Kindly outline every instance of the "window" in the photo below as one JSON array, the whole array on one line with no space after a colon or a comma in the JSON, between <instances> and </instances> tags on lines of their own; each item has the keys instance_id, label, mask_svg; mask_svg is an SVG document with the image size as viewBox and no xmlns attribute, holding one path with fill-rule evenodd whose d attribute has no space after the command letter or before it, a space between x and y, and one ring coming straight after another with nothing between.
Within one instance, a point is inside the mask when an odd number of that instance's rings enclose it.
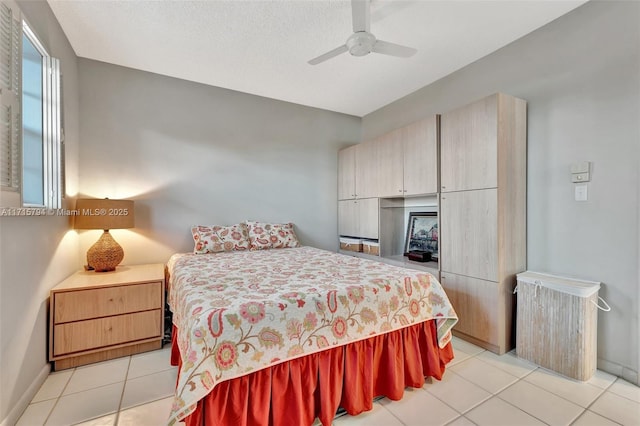
<instances>
[{"instance_id":1,"label":"window","mask_svg":"<svg viewBox=\"0 0 640 426\"><path fill-rule=\"evenodd\" d=\"M60 78L59 61L51 57L27 23L23 21L18 7L2 2L0 6L0 93L1 97L0 126L1 155L0 160L0 207L34 207L61 208L61 175L60 156L62 134L61 127Z\"/></svg>"}]
</instances>

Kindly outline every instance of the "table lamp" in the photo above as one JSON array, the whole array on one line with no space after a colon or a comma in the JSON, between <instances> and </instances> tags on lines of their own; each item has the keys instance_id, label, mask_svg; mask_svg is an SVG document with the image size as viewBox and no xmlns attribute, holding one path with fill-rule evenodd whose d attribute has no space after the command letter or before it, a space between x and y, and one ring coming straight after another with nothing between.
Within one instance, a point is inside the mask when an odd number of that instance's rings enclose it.
<instances>
[{"instance_id":1,"label":"table lamp","mask_svg":"<svg viewBox=\"0 0 640 426\"><path fill-rule=\"evenodd\" d=\"M87 252L87 269L92 269L98 272L113 271L122 260L124 256L124 252L122 248L113 238L109 232L110 229L125 229L134 227L134 213L132 200L115 200L107 198L103 199L78 199L76 203L76 209L78 213L75 217L74 229L104 229L103 233L99 239Z\"/></svg>"}]
</instances>

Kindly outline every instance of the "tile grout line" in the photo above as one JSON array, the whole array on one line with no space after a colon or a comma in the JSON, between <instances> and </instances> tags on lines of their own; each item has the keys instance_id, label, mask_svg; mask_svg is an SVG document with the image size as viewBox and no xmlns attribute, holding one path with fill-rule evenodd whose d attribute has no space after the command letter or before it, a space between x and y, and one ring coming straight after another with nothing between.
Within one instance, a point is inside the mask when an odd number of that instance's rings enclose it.
<instances>
[{"instance_id":1,"label":"tile grout line","mask_svg":"<svg viewBox=\"0 0 640 426\"><path fill-rule=\"evenodd\" d=\"M488 393L489 393L489 397L486 398L466 410L462 411L462 412L452 406L446 401L442 399L436 395L426 390L425 390L430 396L434 397L459 414L459 416L463 416L470 411L477 407L486 402L494 396L496 396L491 392L490 392L467 379L458 373L454 371L449 371L449 374L454 374L461 379L466 382L471 384Z\"/></svg>"},{"instance_id":2,"label":"tile grout line","mask_svg":"<svg viewBox=\"0 0 640 426\"><path fill-rule=\"evenodd\" d=\"M600 391L594 399L585 407L577 403L566 398L551 390L545 388L535 383L524 380L529 384L540 389L549 393L568 402L586 410L607 391L608 387L604 389L588 383L584 383L584 384L592 386ZM563 379L565 378L560 377Z\"/></svg>"},{"instance_id":3,"label":"tile grout line","mask_svg":"<svg viewBox=\"0 0 640 426\"><path fill-rule=\"evenodd\" d=\"M129 360L127 367L127 373L126 371L124 382L117 409L116 414L114 421L114 426L118 426L119 418L125 391L126 390L128 378L132 360L132 355L128 356Z\"/></svg>"},{"instance_id":4,"label":"tile grout line","mask_svg":"<svg viewBox=\"0 0 640 426\"><path fill-rule=\"evenodd\" d=\"M568 424L573 424L588 411L591 406L616 382L614 381L604 389L594 385L588 384L594 387L601 390L601 391L598 395L586 408L555 393L536 384L524 379L539 370L550 371L538 366L538 367L520 378L519 381L524 380L528 384L550 393L555 396L575 405L583 410ZM498 394L494 395L502 401L520 410L542 422L548 424L541 419L506 400L501 398ZM597 413L593 412L614 423L620 424L614 420ZM500 393L507 389L505 387ZM559 377L564 379L562 376L558 376Z\"/></svg>"},{"instance_id":5,"label":"tile grout line","mask_svg":"<svg viewBox=\"0 0 640 426\"><path fill-rule=\"evenodd\" d=\"M458 413L458 417L457 417L444 425L449 424L455 421L461 417L468 419L465 414L477 407L486 402L494 396L494 394L483 388L477 385L451 369L447 372L450 374L454 374L463 380L473 385L490 394L490 396L462 412L457 409L436 395L430 392L422 387L421 389L431 396L435 398L457 413ZM465 352L465 353L470 356L466 358L453 365L457 365L476 357L481 354L485 352L485 350L472 355Z\"/></svg>"},{"instance_id":6,"label":"tile grout line","mask_svg":"<svg viewBox=\"0 0 640 426\"><path fill-rule=\"evenodd\" d=\"M43 423L43 426L48 422L53 412L57 406L65 391L72 378L76 372L78 367L74 367L71 374L57 397L55 402L48 414ZM52 375L50 371L49 376Z\"/></svg>"},{"instance_id":7,"label":"tile grout line","mask_svg":"<svg viewBox=\"0 0 640 426\"><path fill-rule=\"evenodd\" d=\"M626 396L610 390L611 387L619 380L623 380L628 383L636 387L640 387L636 385L630 382L629 382L623 378L616 376L615 375L616 378L612 383L603 390L603 393L608 391L609 392L617 396L625 399L640 405L640 401L639 401L629 398Z\"/></svg>"},{"instance_id":8,"label":"tile grout line","mask_svg":"<svg viewBox=\"0 0 640 426\"><path fill-rule=\"evenodd\" d=\"M477 426L478 425L467 417L462 414L459 415L459 416L452 420L444 424L444 426L450 425L452 424L461 418L463 418L468 421L472 423Z\"/></svg>"},{"instance_id":9,"label":"tile grout line","mask_svg":"<svg viewBox=\"0 0 640 426\"><path fill-rule=\"evenodd\" d=\"M546 425L549 425L541 419L527 412L521 408L507 401L502 398L500 398L498 394L515 385L531 374L539 368L538 366L533 370L529 372L521 377L515 376L498 367L494 366L502 371L507 373L516 378L516 381L495 393L489 391L479 386L457 373L456 374L462 379L476 386L485 391L490 393L490 397L486 399L468 409L459 415L469 418L465 416L465 415L474 409L485 403L492 398L495 397L508 404L512 406L518 410L532 417ZM470 357L470 358L474 358L484 352L484 351ZM486 364L492 364L484 362ZM456 373L453 370L452 373ZM485 362L480 359L480 361Z\"/></svg>"},{"instance_id":10,"label":"tile grout line","mask_svg":"<svg viewBox=\"0 0 640 426\"><path fill-rule=\"evenodd\" d=\"M494 396L507 404L528 415L538 420L544 424L548 425L548 423L534 415L526 411L520 407L515 405L508 401L500 397L498 393L494 395ZM529 376L539 369L541 367L536 367L535 369L524 375L511 385L504 389L499 392L500 393L504 392L505 390L521 381L526 381L525 378Z\"/></svg>"},{"instance_id":11,"label":"tile grout line","mask_svg":"<svg viewBox=\"0 0 640 426\"><path fill-rule=\"evenodd\" d=\"M588 412L599 416L604 418L609 421L617 425L623 426L625 426L620 423L611 419L608 418L598 413L585 409L579 416L570 423L570 426L572 425L581 418Z\"/></svg>"},{"instance_id":12,"label":"tile grout line","mask_svg":"<svg viewBox=\"0 0 640 426\"><path fill-rule=\"evenodd\" d=\"M449 370L450 373L454 374L466 382L471 384L488 393L490 396L467 409L461 412L434 394L429 394L435 397L460 414L460 416L464 416L472 410L478 407L499 393L514 385L537 369L538 367L531 371L521 377L516 376L501 368L478 358L478 360L499 370L515 378L514 382L495 392L490 391L475 383L453 370ZM486 351L486 349L459 362L457 365L477 357Z\"/></svg>"},{"instance_id":13,"label":"tile grout line","mask_svg":"<svg viewBox=\"0 0 640 426\"><path fill-rule=\"evenodd\" d=\"M589 411L593 414L598 415L618 425L620 423L602 414L589 409L606 393L637 404L639 402L622 394L611 391L613 385L624 378L614 377L613 381L603 386L598 386L591 383L582 383L598 390L597 394L585 408L580 404L558 394L554 391L526 379L537 371L547 371L553 376L559 379L565 379L564 377L553 372L537 366L532 370L521 376L516 375L511 372L480 357L485 351L481 351L472 355L461 350L467 356L453 365L457 365L476 358L483 363L493 367L515 378L514 382L494 392L480 386L451 369L452 365L448 365L448 374L453 374L459 378L489 393L489 397L463 411L459 411L441 398L422 387L418 388L440 401L457 413L457 417L443 424L448 425L462 417L471 421L466 415L495 396L502 401L522 412L546 424L543 420L506 400L498 395L504 391L522 381L554 396L570 403L582 409L568 424L574 424ZM127 381L171 370L172 367L130 379L132 360L133 356L128 356L128 363L121 393L113 425L117 426L124 399ZM55 400L44 421L43 425L48 422L63 396L70 383L77 371L77 367L72 369L71 374L58 394ZM389 414L401 424L406 425L403 421L384 405L378 404ZM154 400L138 404L135 407L167 398L162 397ZM85 392L91 389L80 391Z\"/></svg>"},{"instance_id":14,"label":"tile grout line","mask_svg":"<svg viewBox=\"0 0 640 426\"><path fill-rule=\"evenodd\" d=\"M610 388L619 380L625 380L618 376L612 375L615 379L610 383L604 387L597 386L587 381L583 382L577 381L567 378L556 372L537 365L536 368L522 377L521 381L532 374L536 371L546 372L555 377L574 383L587 385L599 390L596 397L584 407L576 402L572 401L550 389L547 389L533 382L525 380L526 383L536 387L553 395L577 406L582 409L582 412L573 419L570 424L573 424L588 411L592 413L600 416L616 424L621 424L613 419L604 415L591 410L590 409L604 394L608 392L615 395L632 402L638 403L639 402L611 391ZM502 401L509 402L500 397ZM515 407L520 409L520 407L513 406ZM610 374L601 370L605 373Z\"/></svg>"},{"instance_id":15,"label":"tile grout line","mask_svg":"<svg viewBox=\"0 0 640 426\"><path fill-rule=\"evenodd\" d=\"M492 366L516 378L516 381L494 393L487 390L480 386L478 387L490 393L490 397L462 412L456 409L440 398L424 389L431 396L439 400L459 414L457 418L448 423L454 422L458 417L465 417L467 420L466 414L486 402L494 396L498 398L502 401L522 412L546 424L543 420L502 398L498 394L521 381L525 382L566 401L578 407L583 410L572 420L570 424L575 423L578 419L584 415L595 402L607 392L636 403L636 401L625 396L610 391L610 389L616 381L621 378L618 377L604 388L588 383L584 383L601 391L588 406L584 407L579 404L540 386L525 379L535 372L541 369L539 366L535 366L532 370L521 376L517 376L506 370L481 359L479 355L485 352L484 350L473 355L463 351L468 356L453 365L458 365L471 359L475 358L484 363ZM455 374L460 378L476 386L479 386L472 382L453 370L449 372ZM597 413L593 412L614 423L619 424L615 420ZM390 410L386 410L396 417Z\"/></svg>"},{"instance_id":16,"label":"tile grout line","mask_svg":"<svg viewBox=\"0 0 640 426\"><path fill-rule=\"evenodd\" d=\"M540 370L541 367L536 367L536 368L523 376L516 382L504 389L498 393L501 393L510 387L521 381L525 382L544 391L548 392L553 395L577 406L582 410L576 417L572 419L569 425L571 425L587 411L587 409L574 402L552 392L524 379L534 373L535 371ZM526 411L520 407L500 397L499 394L495 394L495 397L521 411L545 424L549 424L542 419L533 414Z\"/></svg>"},{"instance_id":17,"label":"tile grout line","mask_svg":"<svg viewBox=\"0 0 640 426\"><path fill-rule=\"evenodd\" d=\"M124 392L126 388L127 382L150 376L172 370L178 367L172 366L169 368L142 375L137 377L129 378L130 370L133 359L134 355L129 356L130 359L125 378L123 390L120 401L116 417L116 422L114 426L117 426L117 422L119 421L119 416L122 409L122 403L124 399ZM151 403L155 402L172 397L173 395L160 397L147 401L141 402L126 408L127 410L139 407Z\"/></svg>"},{"instance_id":18,"label":"tile grout line","mask_svg":"<svg viewBox=\"0 0 640 426\"><path fill-rule=\"evenodd\" d=\"M518 410L535 419L546 425L550 425L548 423L536 416L524 410L520 407L502 398L498 395L494 396L499 399L503 402L509 405L510 405Z\"/></svg>"},{"instance_id":19,"label":"tile grout line","mask_svg":"<svg viewBox=\"0 0 640 426\"><path fill-rule=\"evenodd\" d=\"M382 408L388 412L392 417L397 419L399 423L400 423L405 426L407 425L397 416L390 410L387 409L384 404L379 404L381 408Z\"/></svg>"},{"instance_id":20,"label":"tile grout line","mask_svg":"<svg viewBox=\"0 0 640 426\"><path fill-rule=\"evenodd\" d=\"M624 398L624 397L608 390L616 383L619 378L617 378L606 387L604 388L598 388L602 390L595 399L587 406L585 410L578 418L574 419L574 421L581 417L588 411L595 414L600 416L616 424L620 425L622 424L615 420L605 416L603 414L590 410L590 409L605 393L609 392L613 394Z\"/></svg>"}]
</instances>

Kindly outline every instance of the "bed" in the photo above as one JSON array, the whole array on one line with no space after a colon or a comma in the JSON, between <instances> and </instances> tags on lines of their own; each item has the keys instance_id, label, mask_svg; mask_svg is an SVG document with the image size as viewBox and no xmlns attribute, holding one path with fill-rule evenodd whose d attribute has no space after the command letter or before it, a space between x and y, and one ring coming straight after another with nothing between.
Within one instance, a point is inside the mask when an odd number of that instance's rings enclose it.
<instances>
[{"instance_id":1,"label":"bed","mask_svg":"<svg viewBox=\"0 0 640 426\"><path fill-rule=\"evenodd\" d=\"M172 363L180 366L169 424L183 421L188 425L306 425L311 425L316 418L325 426L330 425L339 406L352 415L371 409L374 397L383 395L398 401L406 386L421 387L427 377L441 378L446 365L452 359L451 330L458 318L439 282L430 274L304 246L269 250L245 250L203 254L184 253L172 255L167 265L170 309L173 313Z\"/></svg>"}]
</instances>

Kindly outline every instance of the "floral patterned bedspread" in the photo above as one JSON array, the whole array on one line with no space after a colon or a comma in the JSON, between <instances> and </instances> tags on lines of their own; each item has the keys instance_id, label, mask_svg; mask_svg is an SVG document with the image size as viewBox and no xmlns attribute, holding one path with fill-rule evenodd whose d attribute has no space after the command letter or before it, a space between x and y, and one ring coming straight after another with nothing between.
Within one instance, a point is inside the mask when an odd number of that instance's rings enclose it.
<instances>
[{"instance_id":1,"label":"floral patterned bedspread","mask_svg":"<svg viewBox=\"0 0 640 426\"><path fill-rule=\"evenodd\" d=\"M171 424L192 412L197 402L208 394L217 384L275 364L391 331L432 319L437 319L439 344L442 348L451 338L450 330L457 321L457 316L439 282L430 274L308 247L272 250L242 251L208 254L174 254L168 262L170 277L169 302L178 331L177 340L183 362L180 372L170 419Z\"/></svg>"}]
</instances>

